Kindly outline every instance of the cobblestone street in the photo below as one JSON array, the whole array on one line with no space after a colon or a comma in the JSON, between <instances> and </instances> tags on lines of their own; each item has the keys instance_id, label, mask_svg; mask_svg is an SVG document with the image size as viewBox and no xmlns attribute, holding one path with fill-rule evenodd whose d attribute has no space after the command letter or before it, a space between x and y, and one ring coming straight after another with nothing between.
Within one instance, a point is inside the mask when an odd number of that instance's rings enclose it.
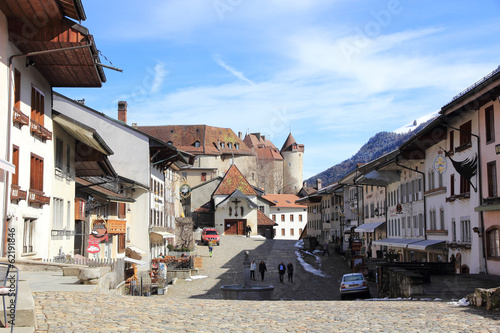
<instances>
[{"instance_id":1,"label":"cobblestone street","mask_svg":"<svg viewBox=\"0 0 500 333\"><path fill-rule=\"evenodd\" d=\"M77 292L35 292L38 332L262 332L463 332L500 332L500 314L496 312L488 313L482 310L468 307L457 307L446 302L434 301L338 301L338 278L348 270L343 257L332 252L330 257L304 255L303 260L326 276L315 275L304 269L297 258L295 241L273 241L256 238L222 236L221 246L214 248L214 256L209 258L207 246L198 246L197 251L203 258L203 266L198 275L207 277L190 281L180 280L169 288L166 296L136 297ZM264 283L275 285L274 301L229 301L221 299L220 286L228 284L239 284L242 280L242 260L247 249L251 258L257 262L264 260L269 268ZM282 261L286 263L290 261L295 265L295 283L279 283L277 265Z\"/></svg>"}]
</instances>

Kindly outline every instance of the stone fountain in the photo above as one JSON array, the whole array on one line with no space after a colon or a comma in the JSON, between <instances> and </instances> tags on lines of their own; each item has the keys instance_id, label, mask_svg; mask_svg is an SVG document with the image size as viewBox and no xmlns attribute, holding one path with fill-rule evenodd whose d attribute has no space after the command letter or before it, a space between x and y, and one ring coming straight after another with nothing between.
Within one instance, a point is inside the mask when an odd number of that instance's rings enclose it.
<instances>
[{"instance_id":1,"label":"stone fountain","mask_svg":"<svg viewBox=\"0 0 500 333\"><path fill-rule=\"evenodd\" d=\"M270 285L264 285L256 284L252 285L250 278L250 267L249 252L245 250L245 257L243 263L243 284L235 285L227 285L221 287L222 295L223 299L240 300L272 300L273 296L274 286Z\"/></svg>"}]
</instances>

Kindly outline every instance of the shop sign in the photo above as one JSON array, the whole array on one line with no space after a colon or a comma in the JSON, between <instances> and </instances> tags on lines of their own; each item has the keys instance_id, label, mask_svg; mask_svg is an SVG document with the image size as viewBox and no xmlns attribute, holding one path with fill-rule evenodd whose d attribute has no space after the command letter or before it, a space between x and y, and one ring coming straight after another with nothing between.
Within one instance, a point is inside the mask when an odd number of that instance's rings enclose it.
<instances>
[{"instance_id":1,"label":"shop sign","mask_svg":"<svg viewBox=\"0 0 500 333\"><path fill-rule=\"evenodd\" d=\"M92 229L89 236L88 242L87 253L96 253L100 252L99 242L108 241L108 233L105 219L97 219L92 222L91 227Z\"/></svg>"}]
</instances>

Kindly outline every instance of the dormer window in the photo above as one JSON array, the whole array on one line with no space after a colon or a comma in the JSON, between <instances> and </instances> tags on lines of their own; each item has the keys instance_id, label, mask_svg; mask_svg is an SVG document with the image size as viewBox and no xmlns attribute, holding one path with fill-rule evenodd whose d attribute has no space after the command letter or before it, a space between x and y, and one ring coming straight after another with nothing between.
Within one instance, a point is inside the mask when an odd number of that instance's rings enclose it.
<instances>
[{"instance_id":1,"label":"dormer window","mask_svg":"<svg viewBox=\"0 0 500 333\"><path fill-rule=\"evenodd\" d=\"M228 143L228 149L232 149L232 143Z\"/></svg>"},{"instance_id":2,"label":"dormer window","mask_svg":"<svg viewBox=\"0 0 500 333\"><path fill-rule=\"evenodd\" d=\"M239 143L235 143L235 149L239 149Z\"/></svg>"},{"instance_id":3,"label":"dormer window","mask_svg":"<svg viewBox=\"0 0 500 333\"><path fill-rule=\"evenodd\" d=\"M225 143L223 142L220 143L220 148L223 148L221 149L225 148Z\"/></svg>"},{"instance_id":4,"label":"dormer window","mask_svg":"<svg viewBox=\"0 0 500 333\"><path fill-rule=\"evenodd\" d=\"M199 141L195 141L194 146L195 147L197 148L200 147L200 142Z\"/></svg>"},{"instance_id":5,"label":"dormer window","mask_svg":"<svg viewBox=\"0 0 500 333\"><path fill-rule=\"evenodd\" d=\"M173 142L172 141L168 141L167 144L169 145L173 145Z\"/></svg>"}]
</instances>

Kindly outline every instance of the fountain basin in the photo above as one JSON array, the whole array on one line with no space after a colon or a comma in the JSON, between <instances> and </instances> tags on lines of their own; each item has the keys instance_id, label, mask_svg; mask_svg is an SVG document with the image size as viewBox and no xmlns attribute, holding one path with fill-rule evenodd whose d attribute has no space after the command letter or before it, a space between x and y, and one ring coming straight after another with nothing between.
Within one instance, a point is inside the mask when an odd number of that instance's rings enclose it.
<instances>
[{"instance_id":1,"label":"fountain basin","mask_svg":"<svg viewBox=\"0 0 500 333\"><path fill-rule=\"evenodd\" d=\"M227 285L221 287L222 295L223 299L232 300L272 300L273 296L274 286L270 285L252 285L247 287L243 287L243 285Z\"/></svg>"}]
</instances>

